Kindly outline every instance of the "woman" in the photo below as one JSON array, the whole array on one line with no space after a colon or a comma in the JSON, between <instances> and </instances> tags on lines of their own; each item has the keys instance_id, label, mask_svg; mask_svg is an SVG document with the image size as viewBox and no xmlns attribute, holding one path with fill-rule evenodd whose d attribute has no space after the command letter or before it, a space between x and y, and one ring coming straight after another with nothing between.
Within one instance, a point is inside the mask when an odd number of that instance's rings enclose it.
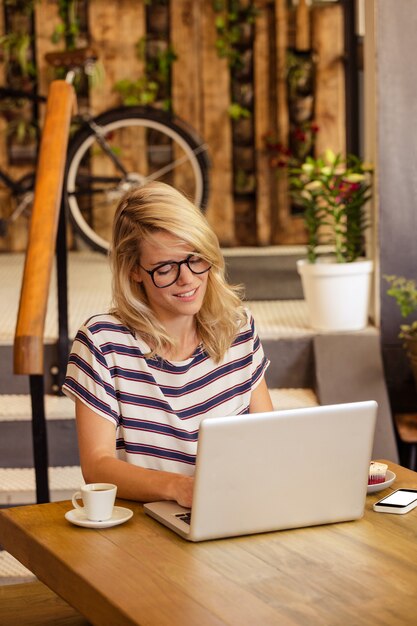
<instances>
[{"instance_id":1,"label":"woman","mask_svg":"<svg viewBox=\"0 0 417 626\"><path fill-rule=\"evenodd\" d=\"M155 182L129 192L121 201L115 214L111 255L113 278L113 308L109 314L93 316L78 331L70 358L63 391L75 400L81 468L86 482L111 482L117 484L119 497L140 501L173 500L188 508L192 503L193 479L199 424L204 416L219 416L272 410L272 405L263 375L269 363L265 357L250 315L243 307L237 289L227 285L224 276L224 262L216 236L199 210L180 193L166 184Z\"/></svg>"}]
</instances>

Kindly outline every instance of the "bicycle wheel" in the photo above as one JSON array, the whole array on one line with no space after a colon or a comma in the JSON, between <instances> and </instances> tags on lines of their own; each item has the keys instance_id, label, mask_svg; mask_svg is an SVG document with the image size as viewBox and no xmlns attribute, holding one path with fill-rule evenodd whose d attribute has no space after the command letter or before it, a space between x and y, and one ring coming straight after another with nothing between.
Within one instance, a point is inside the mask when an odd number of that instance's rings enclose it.
<instances>
[{"instance_id":1,"label":"bicycle wheel","mask_svg":"<svg viewBox=\"0 0 417 626\"><path fill-rule=\"evenodd\" d=\"M111 234L111 225L116 207L121 197L131 188L143 185L152 180L159 180L172 185L181 191L204 211L207 202L209 161L206 144L181 120L161 111L136 107L125 107L106 112L86 122L71 139L68 152L65 191L70 217L76 231L89 246L102 252L108 251Z\"/></svg>"}]
</instances>

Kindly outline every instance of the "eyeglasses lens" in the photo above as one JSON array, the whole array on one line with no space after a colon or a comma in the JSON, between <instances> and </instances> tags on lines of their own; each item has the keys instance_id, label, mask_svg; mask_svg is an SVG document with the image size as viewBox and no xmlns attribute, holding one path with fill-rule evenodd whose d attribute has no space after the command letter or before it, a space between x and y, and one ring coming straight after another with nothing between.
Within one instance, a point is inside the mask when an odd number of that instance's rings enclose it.
<instances>
[{"instance_id":1,"label":"eyeglasses lens","mask_svg":"<svg viewBox=\"0 0 417 626\"><path fill-rule=\"evenodd\" d=\"M156 268L152 273L152 277L155 285L160 288L167 287L176 282L180 274L181 269L181 265L186 264L190 271L194 274L198 275L207 272L211 266L206 260L196 256L192 256L180 262L173 262Z\"/></svg>"}]
</instances>

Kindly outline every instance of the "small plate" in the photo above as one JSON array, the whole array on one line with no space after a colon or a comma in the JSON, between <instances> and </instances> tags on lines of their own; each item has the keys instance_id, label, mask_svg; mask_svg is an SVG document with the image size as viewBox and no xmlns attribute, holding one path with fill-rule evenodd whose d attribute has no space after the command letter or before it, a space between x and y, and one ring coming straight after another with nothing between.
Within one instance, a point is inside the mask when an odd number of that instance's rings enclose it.
<instances>
[{"instance_id":1,"label":"small plate","mask_svg":"<svg viewBox=\"0 0 417 626\"><path fill-rule=\"evenodd\" d=\"M383 482L370 485L368 485L367 490L367 494L378 492L385 489L391 485L394 481L396 478L396 474L389 470L387 470L386 475L386 480Z\"/></svg>"},{"instance_id":2,"label":"small plate","mask_svg":"<svg viewBox=\"0 0 417 626\"><path fill-rule=\"evenodd\" d=\"M83 511L76 509L72 509L65 514L65 518L74 525L90 528L107 528L124 523L132 517L133 513L130 509L114 506L112 517L110 519L102 521L93 521L88 519Z\"/></svg>"}]
</instances>

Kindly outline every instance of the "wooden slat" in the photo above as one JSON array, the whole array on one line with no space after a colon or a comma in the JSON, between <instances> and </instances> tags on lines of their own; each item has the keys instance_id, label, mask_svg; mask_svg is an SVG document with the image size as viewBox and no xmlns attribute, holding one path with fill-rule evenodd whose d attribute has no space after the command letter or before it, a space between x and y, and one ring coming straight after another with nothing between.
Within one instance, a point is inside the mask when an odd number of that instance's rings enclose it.
<instances>
[{"instance_id":1,"label":"wooden slat","mask_svg":"<svg viewBox=\"0 0 417 626\"><path fill-rule=\"evenodd\" d=\"M257 239L259 245L268 245L271 241L271 178L274 174L269 166L269 157L265 149L264 136L274 128L273 113L273 105L270 88L271 68L269 49L269 15L267 6L264 6L256 21L256 27L254 45L254 86L256 107L255 108L255 136L257 191L256 207Z\"/></svg>"},{"instance_id":2,"label":"wooden slat","mask_svg":"<svg viewBox=\"0 0 417 626\"><path fill-rule=\"evenodd\" d=\"M43 374L43 337L47 303L54 252L61 198L70 120L75 100L73 87L64 81L54 81L51 85L48 97L46 118L42 136L37 173L34 202L20 300L14 347L14 369L16 374Z\"/></svg>"},{"instance_id":3,"label":"wooden slat","mask_svg":"<svg viewBox=\"0 0 417 626\"><path fill-rule=\"evenodd\" d=\"M91 46L96 50L105 70L104 81L90 92L90 105L92 112L96 114L120 104L120 99L117 93L113 91L114 83L125 78L135 80L143 74L143 62L137 58L135 51L135 45L145 34L145 2L133 2L129 0L108 1L96 0L89 0L88 5L88 15Z\"/></svg>"},{"instance_id":4,"label":"wooden slat","mask_svg":"<svg viewBox=\"0 0 417 626\"><path fill-rule=\"evenodd\" d=\"M15 222L9 225L8 231L6 237L0 239L0 251L20 251L25 249L27 242L27 221L23 216ZM24 165L15 166L9 165L8 156L7 141L8 123L2 115L0 115L0 167L13 179L18 179L33 170L32 166ZM12 212L15 207L15 201L10 192L7 188L1 185L0 192L0 202L2 206L1 216L8 217ZM4 1L0 3L0 35L4 34ZM6 79L5 64L0 61L0 85L6 85Z\"/></svg>"},{"instance_id":5,"label":"wooden slat","mask_svg":"<svg viewBox=\"0 0 417 626\"><path fill-rule=\"evenodd\" d=\"M172 67L172 99L174 112L182 118L201 134L203 130L203 118L201 72L201 51L200 47L201 37L201 2L195 2L191 0L177 0L171 4L170 17L170 38L173 49L178 58ZM194 51L190 55L190 50Z\"/></svg>"},{"instance_id":6,"label":"wooden slat","mask_svg":"<svg viewBox=\"0 0 417 626\"><path fill-rule=\"evenodd\" d=\"M277 100L277 137L282 146L288 146L289 121L287 85L286 83L287 69L287 48L288 44L287 31L288 17L286 0L275 0L276 39L275 43L276 51L276 78ZM276 213L272 221L273 233L273 243L284 243L287 238L287 231L291 228L290 205L288 194L288 182L285 176L283 175L277 178L276 197L277 204Z\"/></svg>"},{"instance_id":7,"label":"wooden slat","mask_svg":"<svg viewBox=\"0 0 417 626\"><path fill-rule=\"evenodd\" d=\"M143 2L137 2L133 3L128 0L121 0L117 2L103 2L99 0L91 0L88 4L88 13L91 45L96 51L105 71L103 81L89 92L89 101L91 114L97 114L113 107L120 106L121 102L120 96L113 89L115 83L122 79L129 79L133 81L142 76L144 72L144 62L137 58L135 48L137 43L145 34L145 6ZM107 209L106 205L99 204L93 208L94 229L103 237L109 241L111 231L113 216ZM133 134L126 138L123 155L126 164L129 165L129 156L126 152L134 146L138 147L136 153L140 158L144 155L144 139L142 130L138 128L133 142ZM91 166L93 175L98 173L110 176L114 175L114 167L108 158L99 153L95 154ZM141 158L141 166L140 170L142 174L146 174L145 159ZM136 167L132 165L130 171L137 171ZM123 142L122 136L119 140Z\"/></svg>"},{"instance_id":8,"label":"wooden slat","mask_svg":"<svg viewBox=\"0 0 417 626\"><path fill-rule=\"evenodd\" d=\"M0 167L2 168L7 167L6 150L6 136L5 132L7 127L7 122L1 114L0 116ZM3 1L0 1L0 36L4 36L4 20ZM5 85L5 66L4 62L0 62L0 81L1 85Z\"/></svg>"},{"instance_id":9,"label":"wooden slat","mask_svg":"<svg viewBox=\"0 0 417 626\"><path fill-rule=\"evenodd\" d=\"M0 167L7 170L6 143L6 135L7 123L3 116L0 116ZM0 199L1 209L0 216L5 218L8 214L10 209L10 196L9 192L1 186L0 191ZM0 36L4 35L4 22L3 1L0 4ZM6 239L0 237L0 250L9 250L10 242ZM0 63L0 80L1 84L5 84L5 67L4 63Z\"/></svg>"},{"instance_id":10,"label":"wooden slat","mask_svg":"<svg viewBox=\"0 0 417 626\"><path fill-rule=\"evenodd\" d=\"M309 7L306 0L299 0L296 9L296 19L295 46L298 51L306 51L310 49L310 20Z\"/></svg>"},{"instance_id":11,"label":"wooden slat","mask_svg":"<svg viewBox=\"0 0 417 626\"><path fill-rule=\"evenodd\" d=\"M209 146L212 165L210 172L210 197L207 212L208 219L215 230L223 246L232 246L235 242L235 234L233 196L233 174L231 121L227 111L230 104L230 80L229 71L226 60L218 58L215 48L216 36L212 3L202 1L200 6L202 10L202 31L201 48L204 116L203 123L203 137Z\"/></svg>"},{"instance_id":12,"label":"wooden slat","mask_svg":"<svg viewBox=\"0 0 417 626\"><path fill-rule=\"evenodd\" d=\"M58 44L53 42L53 35L56 28L62 25L58 4L55 0L40 0L34 4L34 15L36 39L36 57L37 79L38 93L43 96L47 95L50 84L57 77L54 68L46 62L45 55L51 52L55 52L64 50L65 44L63 38ZM44 123L46 110L45 104L41 104L38 109L38 122L41 129ZM67 244L69 248L72 244L73 238L73 232L69 223L67 229ZM25 222L26 232L27 236L28 224ZM21 167L18 176L22 175ZM20 249L26 249L26 244L25 246ZM30 169L33 171L34 167Z\"/></svg>"},{"instance_id":13,"label":"wooden slat","mask_svg":"<svg viewBox=\"0 0 417 626\"><path fill-rule=\"evenodd\" d=\"M34 12L36 39L36 60L37 74L38 90L40 94L45 95L48 93L48 89L51 82L54 78L54 70L45 62L45 56L48 52L60 50L64 50L64 40L58 44L52 43L52 36L56 28L61 22L58 11L58 3L50 0L40 0L34 4ZM41 116L40 120L43 120L45 112L43 107L40 112Z\"/></svg>"},{"instance_id":14,"label":"wooden slat","mask_svg":"<svg viewBox=\"0 0 417 626\"><path fill-rule=\"evenodd\" d=\"M346 148L345 125L345 90L343 60L344 48L343 19L343 9L340 3L327 6L312 7L312 46L317 56L316 73L315 118L319 128L316 140L316 153L321 154L325 149L330 148L337 152L345 153Z\"/></svg>"},{"instance_id":15,"label":"wooden slat","mask_svg":"<svg viewBox=\"0 0 417 626\"><path fill-rule=\"evenodd\" d=\"M170 17L170 42L178 59L172 64L172 86L171 91L173 112L186 122L201 136L203 129L203 113L200 48L199 43L201 39L201 14L200 3L187 0L179 0L171 4ZM193 194L194 186L194 177L190 168L185 166L175 168L169 181L173 186L187 193L187 189ZM175 158L181 160L185 154L177 147ZM194 53L190 54L191 49Z\"/></svg>"}]
</instances>

